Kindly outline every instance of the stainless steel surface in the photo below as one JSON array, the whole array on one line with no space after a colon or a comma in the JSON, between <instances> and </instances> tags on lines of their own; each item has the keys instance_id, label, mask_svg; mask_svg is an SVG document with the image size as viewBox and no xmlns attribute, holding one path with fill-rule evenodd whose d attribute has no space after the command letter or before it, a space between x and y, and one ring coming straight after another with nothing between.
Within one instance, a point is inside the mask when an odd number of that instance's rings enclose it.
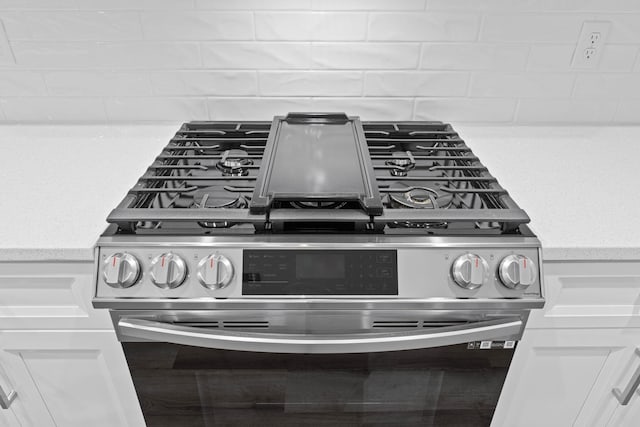
<instances>
[{"instance_id":1,"label":"stainless steel surface","mask_svg":"<svg viewBox=\"0 0 640 427\"><path fill-rule=\"evenodd\" d=\"M317 249L334 247L342 249L359 248L455 248L475 247L488 248L500 247L539 248L541 244L537 237L528 237L517 235L507 235L487 237L470 235L460 236L400 235L354 234L255 234L253 235L231 235L189 236L185 235L165 236L124 235L110 236L101 236L97 243L97 247L113 247L117 246L136 247L146 245L152 245L160 248L165 247L192 247L196 246L248 248L290 247L296 245Z\"/></svg>"},{"instance_id":2,"label":"stainless steel surface","mask_svg":"<svg viewBox=\"0 0 640 427\"><path fill-rule=\"evenodd\" d=\"M138 260L131 254L124 252L122 253L118 252L105 259L103 263L103 274L102 276L105 283L114 288L127 288L134 285L139 279L141 270Z\"/></svg>"},{"instance_id":3,"label":"stainless steel surface","mask_svg":"<svg viewBox=\"0 0 640 427\"><path fill-rule=\"evenodd\" d=\"M178 287L183 284L187 274L187 267L184 260L179 255L169 252L156 256L151 262L149 272L152 283L160 288L167 289L173 289Z\"/></svg>"},{"instance_id":4,"label":"stainless steel surface","mask_svg":"<svg viewBox=\"0 0 640 427\"><path fill-rule=\"evenodd\" d=\"M211 254L201 260L198 264L198 269L197 276L200 283L207 288L212 289L219 289L227 287L232 281L234 274L234 269L233 265L229 259L223 255L217 254Z\"/></svg>"},{"instance_id":5,"label":"stainless steel surface","mask_svg":"<svg viewBox=\"0 0 640 427\"><path fill-rule=\"evenodd\" d=\"M149 169L107 219L113 223L97 244L95 307L109 308L120 340L156 340L215 348L266 352L342 353L404 350L496 339L519 340L530 310L544 306L539 241L525 225L529 219L448 123L434 122L364 122L344 114L296 113L267 122L194 122L184 124ZM120 284L116 263L106 264L114 254L138 259L138 272L150 272L126 287ZM420 324L420 331L407 327Z\"/></svg>"},{"instance_id":6,"label":"stainless steel surface","mask_svg":"<svg viewBox=\"0 0 640 427\"><path fill-rule=\"evenodd\" d=\"M499 267L499 275L502 283L507 287L511 289L526 289L535 282L537 276L536 271L536 263L529 258L523 255L509 255L502 260Z\"/></svg>"},{"instance_id":7,"label":"stainless steel surface","mask_svg":"<svg viewBox=\"0 0 640 427\"><path fill-rule=\"evenodd\" d=\"M626 406L630 401L633 395L636 390L640 395L640 390L638 389L640 385L640 364L634 372L629 382L623 391L618 388L614 388L612 392L617 399L621 405ZM635 354L640 357L640 348L635 348Z\"/></svg>"},{"instance_id":8,"label":"stainless steel surface","mask_svg":"<svg viewBox=\"0 0 640 427\"><path fill-rule=\"evenodd\" d=\"M270 298L233 300L225 299L205 298L189 299L149 298L142 300L130 298L97 298L92 301L95 308L108 308L122 310L138 310L142 308L152 310L320 310L422 310L494 310L498 312L512 310L530 310L544 307L544 298L538 298L505 300L507 299L446 299L442 298L422 299L398 299L356 298L340 299L332 298L278 299Z\"/></svg>"},{"instance_id":9,"label":"stainless steel surface","mask_svg":"<svg viewBox=\"0 0 640 427\"><path fill-rule=\"evenodd\" d=\"M103 307L119 297L130 306L132 299L137 299L149 308L164 304L159 301L165 298L169 306L189 298L198 306L216 307L242 302L252 306L262 300L304 304L313 301L327 304L331 301L349 300L357 304L395 303L399 305L416 302L425 303L429 306L457 305L505 306L521 304L521 300L532 306L540 306L542 286L539 279L527 289L509 289L501 284L497 271L500 260L514 253L526 254L535 267L539 267L539 242L536 238L517 236L500 236L491 238L440 236L331 235L290 235L217 236L165 236L160 239L156 236L130 236L102 237L98 243L98 259L102 260L115 252L134 252L146 271L148 260L168 251L182 256L191 273L180 288L164 290L154 286L146 276L137 285L127 289L114 289L102 283L102 276L97 276L95 305ZM374 295L364 298L354 295L336 295L319 297L298 295L284 295L280 298L265 296L250 297L242 294L243 251L248 249L299 250L325 250L329 253L338 250L396 250L398 271L398 295ZM474 289L461 288L454 280L451 267L457 257L469 253L477 254L487 261L489 276L484 286ZM223 288L208 288L203 286L196 267L213 254L222 255L232 263L234 271L230 284Z\"/></svg>"},{"instance_id":10,"label":"stainless steel surface","mask_svg":"<svg viewBox=\"0 0 640 427\"><path fill-rule=\"evenodd\" d=\"M1 386L0 387L0 408L5 409L9 409L12 403L15 399L17 397L17 393L15 390L11 390L9 393L5 393Z\"/></svg>"},{"instance_id":11,"label":"stainless steel surface","mask_svg":"<svg viewBox=\"0 0 640 427\"><path fill-rule=\"evenodd\" d=\"M252 332L212 331L191 327L139 319L121 319L118 323L119 335L141 339L210 348L243 351L285 353L356 353L394 351L445 346L475 341L492 340L520 333L523 325L521 319L515 319L488 321L470 325L443 327L433 331L362 334L324 335L317 334L283 335Z\"/></svg>"},{"instance_id":12,"label":"stainless steel surface","mask_svg":"<svg viewBox=\"0 0 640 427\"><path fill-rule=\"evenodd\" d=\"M489 267L486 261L479 255L469 253L459 256L454 262L452 266L452 273L454 280L460 287L471 290L475 289L483 285L487 280Z\"/></svg>"}]
</instances>

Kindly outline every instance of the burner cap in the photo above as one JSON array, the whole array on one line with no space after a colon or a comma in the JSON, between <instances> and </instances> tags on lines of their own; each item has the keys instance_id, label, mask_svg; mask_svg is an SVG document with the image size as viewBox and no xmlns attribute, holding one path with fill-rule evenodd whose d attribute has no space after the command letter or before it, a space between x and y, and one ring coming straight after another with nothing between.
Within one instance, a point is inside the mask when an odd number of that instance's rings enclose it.
<instances>
[{"instance_id":1,"label":"burner cap","mask_svg":"<svg viewBox=\"0 0 640 427\"><path fill-rule=\"evenodd\" d=\"M392 159L385 162L389 166L394 166L390 170L390 174L393 176L407 176L407 172L415 167L415 160L412 155L410 151L402 152L404 151L397 151L392 153Z\"/></svg>"},{"instance_id":2,"label":"burner cap","mask_svg":"<svg viewBox=\"0 0 640 427\"><path fill-rule=\"evenodd\" d=\"M248 154L245 150L233 149L231 150L227 150L223 152L221 160L217 162L216 167L222 172L224 176L244 176L248 175L248 170L247 166L254 164L251 159L245 158Z\"/></svg>"},{"instance_id":3,"label":"burner cap","mask_svg":"<svg viewBox=\"0 0 640 427\"><path fill-rule=\"evenodd\" d=\"M337 209L341 208L346 205L346 202L333 202L321 201L317 202L311 201L294 201L290 203L296 208L307 209Z\"/></svg>"},{"instance_id":4,"label":"burner cap","mask_svg":"<svg viewBox=\"0 0 640 427\"><path fill-rule=\"evenodd\" d=\"M401 206L394 207L406 207L420 209L425 209L446 208L451 201L453 196L450 194L433 187L422 186L418 183L410 186L402 182L394 182L389 185L389 190L398 190L389 192L389 197L393 204Z\"/></svg>"},{"instance_id":5,"label":"burner cap","mask_svg":"<svg viewBox=\"0 0 640 427\"><path fill-rule=\"evenodd\" d=\"M193 202L190 208L210 208L214 209L235 208L246 208L248 204L246 199L240 194L227 191L212 187L195 190L193 197ZM206 221L197 223L202 227L207 228L227 228L233 225L233 224L226 221Z\"/></svg>"}]
</instances>

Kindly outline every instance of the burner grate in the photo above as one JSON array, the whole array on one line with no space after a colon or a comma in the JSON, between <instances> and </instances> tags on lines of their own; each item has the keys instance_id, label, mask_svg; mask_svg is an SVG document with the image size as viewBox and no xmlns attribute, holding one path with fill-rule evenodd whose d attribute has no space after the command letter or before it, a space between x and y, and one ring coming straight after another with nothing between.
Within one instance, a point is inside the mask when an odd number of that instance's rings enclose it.
<instances>
[{"instance_id":1,"label":"burner grate","mask_svg":"<svg viewBox=\"0 0 640 427\"><path fill-rule=\"evenodd\" d=\"M370 203L380 203L381 210L369 210L361 203L342 194L334 200L324 194L322 198L307 197L302 199L274 198L273 202L258 209L251 209L256 187L268 167L268 142L274 131L274 122L192 122L183 124L145 173L107 219L126 232L147 232L211 233L211 227L222 233L241 227L243 232L295 230L295 223L304 224L305 233L316 223L320 232L325 232L334 224L341 233L350 227L357 232L398 232L403 229L421 230L428 233L455 233L466 230L472 233L512 233L530 220L449 124L440 122L360 122L358 118L344 116L362 135L366 160L361 162L372 166L362 175L368 177L364 187L372 186ZM229 200L242 201L234 203L213 203L213 198L224 199L227 192ZM212 199L201 204L202 194L211 194ZM296 174L306 168L295 165Z\"/></svg>"}]
</instances>

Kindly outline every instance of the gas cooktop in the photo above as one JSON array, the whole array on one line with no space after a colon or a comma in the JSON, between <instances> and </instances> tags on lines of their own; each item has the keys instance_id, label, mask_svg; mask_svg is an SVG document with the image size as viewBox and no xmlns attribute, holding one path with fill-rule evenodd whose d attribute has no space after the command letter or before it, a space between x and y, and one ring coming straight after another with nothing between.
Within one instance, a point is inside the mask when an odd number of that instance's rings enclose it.
<instances>
[{"instance_id":1,"label":"gas cooktop","mask_svg":"<svg viewBox=\"0 0 640 427\"><path fill-rule=\"evenodd\" d=\"M106 234L171 235L211 235L273 233L359 233L449 235L532 235L525 225L530 220L449 124L432 121L386 122L361 122L359 118L339 113L291 113L286 116L276 116L272 122L192 122L183 124L145 173L108 218L112 225Z\"/></svg>"}]
</instances>

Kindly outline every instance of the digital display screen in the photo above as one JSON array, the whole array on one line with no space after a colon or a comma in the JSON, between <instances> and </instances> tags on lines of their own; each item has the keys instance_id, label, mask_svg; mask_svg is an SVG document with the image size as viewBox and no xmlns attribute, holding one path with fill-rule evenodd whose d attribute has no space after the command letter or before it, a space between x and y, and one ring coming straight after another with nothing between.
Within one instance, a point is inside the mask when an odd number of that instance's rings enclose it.
<instances>
[{"instance_id":1,"label":"digital display screen","mask_svg":"<svg viewBox=\"0 0 640 427\"><path fill-rule=\"evenodd\" d=\"M345 257L342 255L326 254L296 254L296 279L345 279Z\"/></svg>"},{"instance_id":2,"label":"digital display screen","mask_svg":"<svg viewBox=\"0 0 640 427\"><path fill-rule=\"evenodd\" d=\"M243 253L242 282L242 295L398 295L397 254L395 250L326 250L306 249L300 250L288 249L262 250L245 249Z\"/></svg>"}]
</instances>

